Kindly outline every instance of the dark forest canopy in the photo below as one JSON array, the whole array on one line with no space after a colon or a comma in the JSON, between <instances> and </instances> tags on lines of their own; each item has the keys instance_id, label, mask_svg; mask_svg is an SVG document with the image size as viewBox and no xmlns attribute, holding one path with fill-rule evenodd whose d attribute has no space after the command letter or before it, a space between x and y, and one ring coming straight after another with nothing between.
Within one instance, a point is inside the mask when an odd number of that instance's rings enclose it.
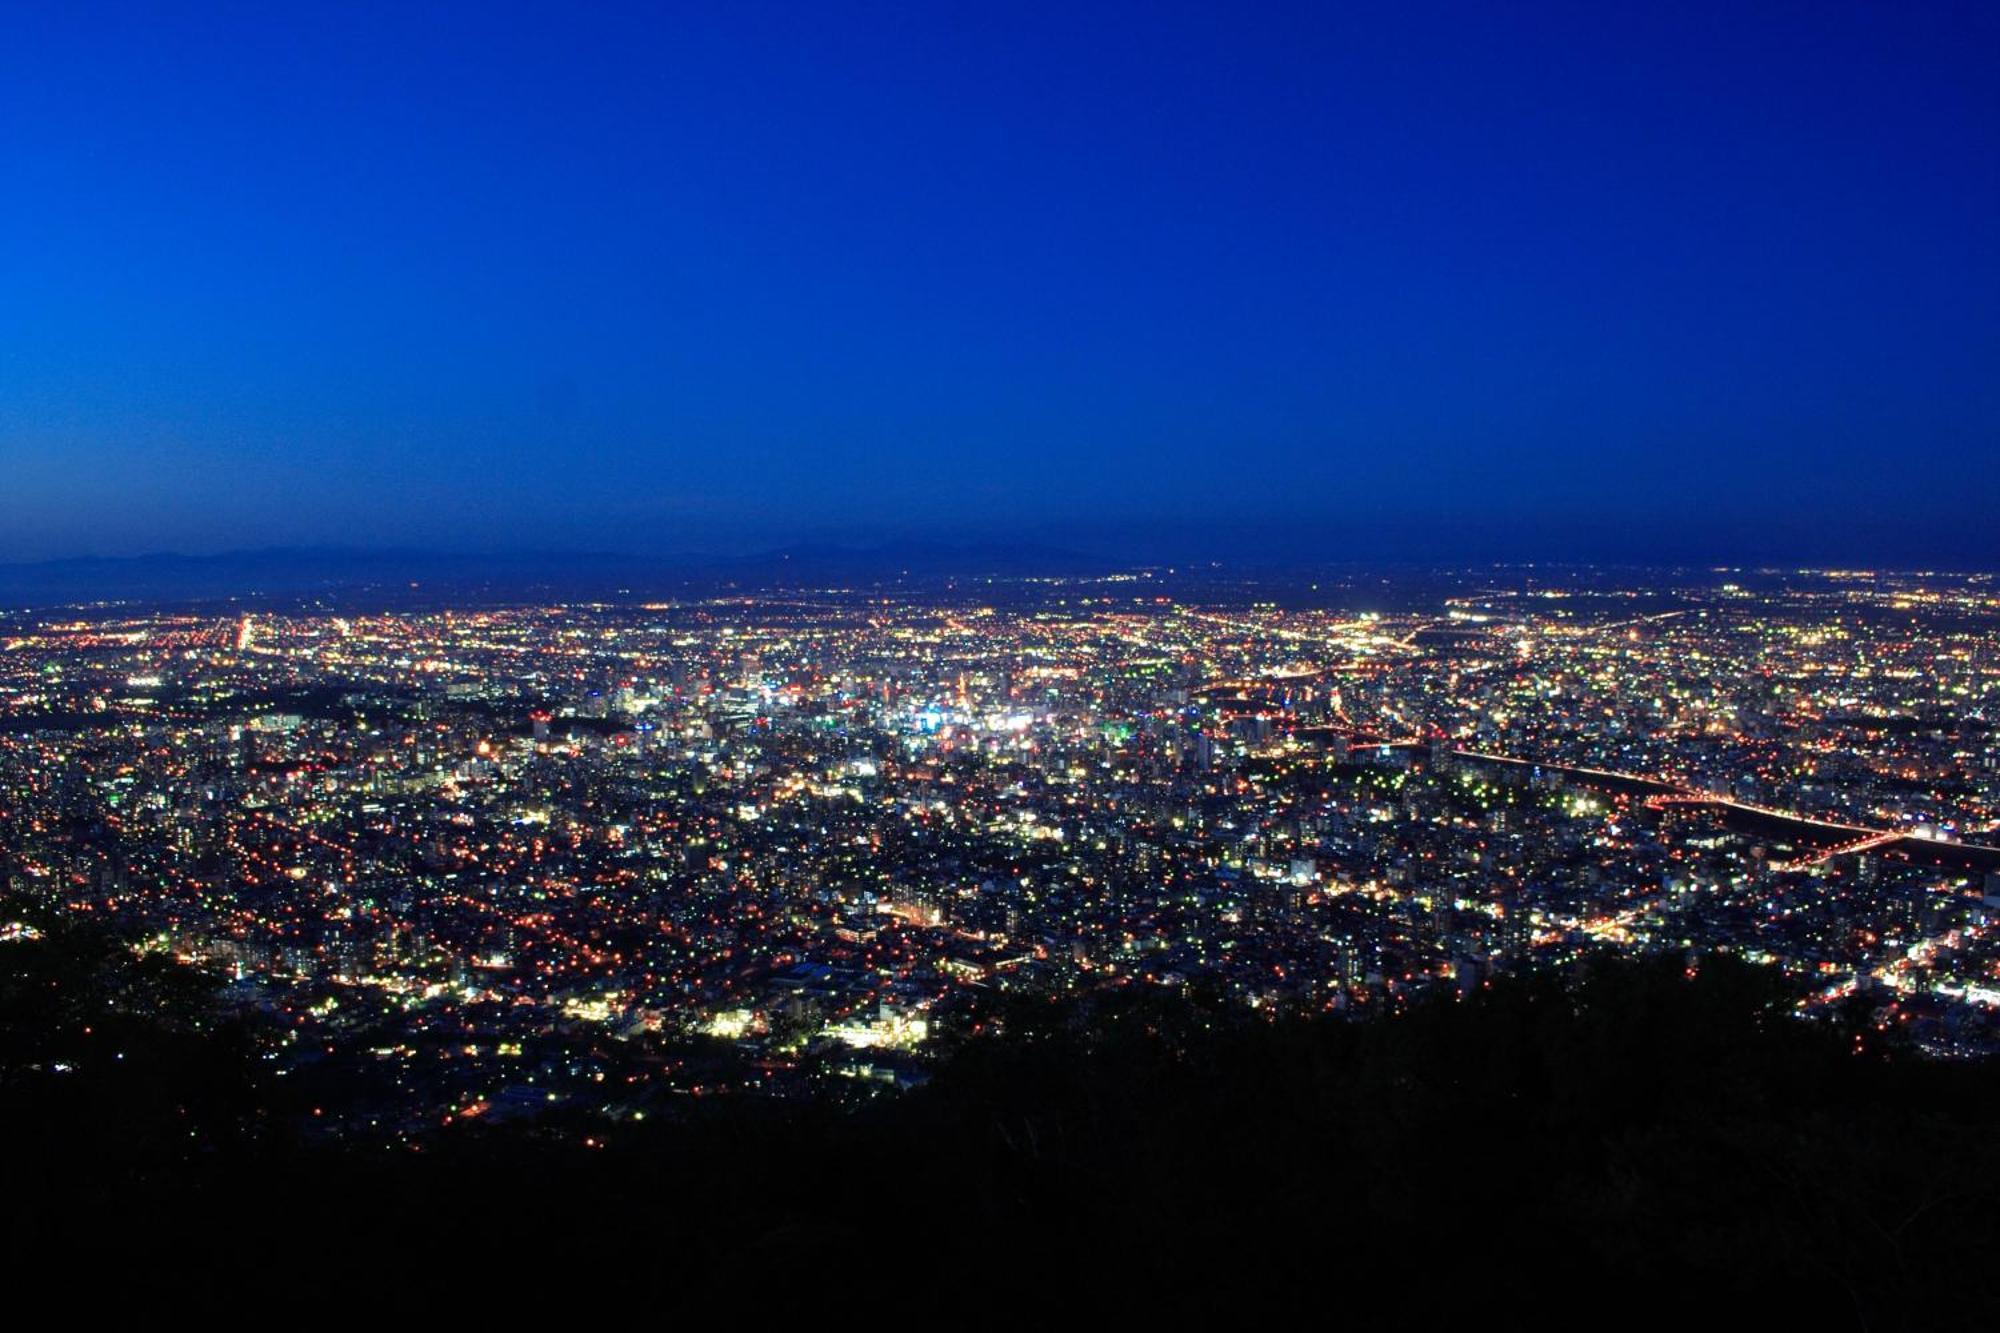
<instances>
[{"instance_id":1,"label":"dark forest canopy","mask_svg":"<svg viewBox=\"0 0 2000 1333\"><path fill-rule=\"evenodd\" d=\"M660 1311L725 1302L745 1313L932 1308L980 1324L1077 1298L1085 1309L1226 1312L1274 1305L1324 1317L1526 1319L1557 1309L1645 1322L1667 1310L1763 1310L1832 1327L1962 1327L1991 1307L2000 1175L2000 1070L1920 1060L1874 1032L1858 1009L1845 1029L1796 1022L1778 975L1724 958L1610 962L1522 979L1371 1022L1260 1019L1206 1000L1134 992L998 1003L921 1089L862 1107L723 1100L586 1145L581 1122L442 1131L420 1150L312 1144L291 1129L302 1109L257 1068L254 1033L215 1020L191 975L75 926L0 947L0 1103L9 1253L162 1273L178 1293L203 1300L308 1290L419 1294L475 1306L548 1290L645 1297Z\"/></svg>"}]
</instances>

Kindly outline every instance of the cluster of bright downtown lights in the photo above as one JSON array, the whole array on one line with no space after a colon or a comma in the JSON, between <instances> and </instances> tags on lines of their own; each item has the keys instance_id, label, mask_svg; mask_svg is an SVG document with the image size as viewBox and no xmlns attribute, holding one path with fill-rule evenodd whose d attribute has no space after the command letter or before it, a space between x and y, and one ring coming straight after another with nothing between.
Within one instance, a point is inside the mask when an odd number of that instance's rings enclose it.
<instances>
[{"instance_id":1,"label":"cluster of bright downtown lights","mask_svg":"<svg viewBox=\"0 0 2000 1333\"><path fill-rule=\"evenodd\" d=\"M450 1118L575 1106L639 1117L663 1095L920 1079L926 1050L1000 993L1199 985L1266 1012L1367 1011L1601 947L1727 949L1811 978L1824 1002L1867 988L1939 1050L1983 1049L2000 975L1986 896L2000 791L1987 719L2000 687L1999 601L1986 579L1825 574L1657 587L1469 575L1418 612L1279 609L1250 590L1194 601L1142 578L1044 583L904 599L836 591L666 604L364 615L68 613L0 625L0 873L21 902L135 925L153 947L233 976L233 994L284 1032L276 1058L387 1071L390 1090L327 1111L344 1130L400 1133Z\"/></svg>"}]
</instances>

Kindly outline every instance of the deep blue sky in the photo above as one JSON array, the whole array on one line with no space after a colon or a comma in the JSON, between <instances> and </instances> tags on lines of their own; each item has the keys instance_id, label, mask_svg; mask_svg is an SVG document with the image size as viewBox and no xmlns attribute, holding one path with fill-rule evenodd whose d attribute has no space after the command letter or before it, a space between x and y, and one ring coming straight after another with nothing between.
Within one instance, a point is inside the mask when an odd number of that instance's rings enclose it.
<instances>
[{"instance_id":1,"label":"deep blue sky","mask_svg":"<svg viewBox=\"0 0 2000 1333\"><path fill-rule=\"evenodd\" d=\"M673 551L965 532L1151 551L1264 547L1354 559L1374 553L2000 560L2000 6L1904 3L1193 5L735 3L708 5L47 5L13 11L0 50L0 559L322 542Z\"/></svg>"}]
</instances>

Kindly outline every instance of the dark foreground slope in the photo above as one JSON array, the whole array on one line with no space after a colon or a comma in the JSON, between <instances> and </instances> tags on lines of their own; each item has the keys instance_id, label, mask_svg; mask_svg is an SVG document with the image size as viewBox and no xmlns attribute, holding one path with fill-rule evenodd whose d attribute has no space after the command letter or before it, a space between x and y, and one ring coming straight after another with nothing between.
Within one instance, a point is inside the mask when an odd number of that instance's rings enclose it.
<instances>
[{"instance_id":1,"label":"dark foreground slope","mask_svg":"<svg viewBox=\"0 0 2000 1333\"><path fill-rule=\"evenodd\" d=\"M1748 1309L1832 1327L1981 1327L1994 1307L2000 1185L2000 1082L1991 1068L1938 1065L1789 1018L1771 974L1723 961L1600 964L1570 977L1498 983L1480 996L1370 1023L1253 1021L1195 1003L1128 996L1004 1008L918 1092L845 1113L828 1107L706 1103L670 1124L619 1127L601 1149L560 1127L440 1136L423 1150L306 1147L248 1035L214 1025L173 968L136 966L88 934L0 946L0 1084L8 1258L42 1285L133 1280L185 1302L337 1301L336 1313L427 1297L465 1313L558 1298L574 1318L721 1305L746 1319L820 1312L847 1320L917 1310L956 1322L1041 1324L1070 1311L1211 1313L1287 1307L1316 1322L1585 1319L1651 1326L1669 1313L1735 1319Z\"/></svg>"}]
</instances>

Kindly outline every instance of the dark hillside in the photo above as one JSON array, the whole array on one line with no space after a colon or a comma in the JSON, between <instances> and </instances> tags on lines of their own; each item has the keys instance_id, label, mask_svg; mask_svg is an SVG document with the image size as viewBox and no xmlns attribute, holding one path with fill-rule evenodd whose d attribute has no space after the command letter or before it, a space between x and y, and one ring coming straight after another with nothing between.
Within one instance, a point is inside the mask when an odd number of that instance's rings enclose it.
<instances>
[{"instance_id":1,"label":"dark hillside","mask_svg":"<svg viewBox=\"0 0 2000 1333\"><path fill-rule=\"evenodd\" d=\"M1976 1327L1993 1302L2000 1115L1993 1069L1918 1061L1858 1023L1846 1033L1795 1023L1773 974L1724 960L1603 964L1573 976L1514 981L1375 1023L1266 1022L1199 1003L1131 994L998 1006L921 1090L853 1112L815 1105L705 1103L663 1123L605 1129L580 1122L440 1135L421 1150L309 1146L288 1130L302 1111L258 1071L251 1034L213 1025L189 980L76 929L0 947L0 1110L7 1136L6 1213L12 1254L142 1265L191 1297L224 1301L307 1282L481 1306L542 1289L644 1297L654 1309L726 1302L748 1314L931 1307L957 1321L1000 1322L1064 1309L1209 1311L1290 1306L1304 1316L1496 1321L1584 1314L1647 1322L1667 1311L1759 1311L1834 1327Z\"/></svg>"}]
</instances>

